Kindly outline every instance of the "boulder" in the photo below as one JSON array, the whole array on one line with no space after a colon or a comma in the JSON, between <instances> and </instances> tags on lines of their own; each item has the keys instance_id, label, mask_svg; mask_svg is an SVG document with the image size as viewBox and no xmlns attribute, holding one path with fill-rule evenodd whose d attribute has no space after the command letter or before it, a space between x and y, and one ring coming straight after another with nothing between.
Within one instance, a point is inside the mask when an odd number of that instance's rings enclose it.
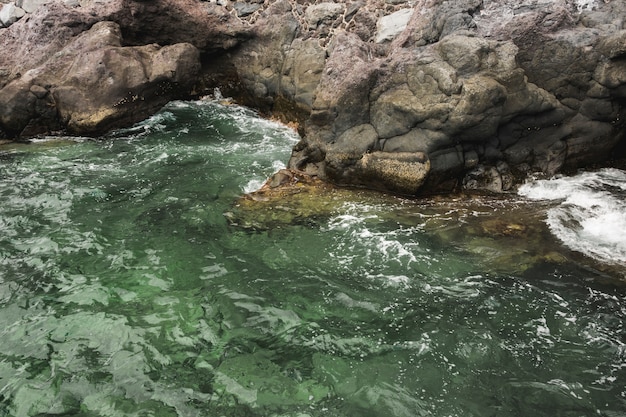
<instances>
[{"instance_id":1,"label":"boulder","mask_svg":"<svg viewBox=\"0 0 626 417\"><path fill-rule=\"evenodd\" d=\"M305 14L306 23L311 27L315 28L324 23L332 23L344 10L344 5L340 3L324 2L325 3L314 4L307 7Z\"/></svg>"},{"instance_id":2,"label":"boulder","mask_svg":"<svg viewBox=\"0 0 626 417\"><path fill-rule=\"evenodd\" d=\"M83 1L81 7L69 7L67 2L47 2L35 0L19 0L24 4L32 4L34 12L0 33L0 137L26 137L41 133L66 130L78 134L97 134L114 127L124 126L147 117L168 101L189 96L197 82L202 54L219 54L238 45L250 36L250 29L221 6L186 0L160 0L153 2L139 2L120 0L101 2Z\"/></svg>"},{"instance_id":3,"label":"boulder","mask_svg":"<svg viewBox=\"0 0 626 417\"><path fill-rule=\"evenodd\" d=\"M189 89L199 70L199 52L193 45L181 43L163 47L152 45L133 47L123 47L120 26L112 22L97 22L92 28L76 37L42 65L29 71L8 83L0 92L0 100L4 105L0 110L0 125L5 131L15 135L32 135L62 128L74 134L92 134L102 132L112 127L131 124L157 110L168 101ZM94 90L104 94L94 94Z\"/></svg>"},{"instance_id":4,"label":"boulder","mask_svg":"<svg viewBox=\"0 0 626 417\"><path fill-rule=\"evenodd\" d=\"M32 13L40 6L51 2L54 0L17 0L16 5L23 9L26 13Z\"/></svg>"},{"instance_id":5,"label":"boulder","mask_svg":"<svg viewBox=\"0 0 626 417\"><path fill-rule=\"evenodd\" d=\"M401 9L401 10L380 18L377 23L377 31L375 37L375 42L380 43L393 40L401 33L404 31L408 23L413 12L413 9Z\"/></svg>"}]
</instances>

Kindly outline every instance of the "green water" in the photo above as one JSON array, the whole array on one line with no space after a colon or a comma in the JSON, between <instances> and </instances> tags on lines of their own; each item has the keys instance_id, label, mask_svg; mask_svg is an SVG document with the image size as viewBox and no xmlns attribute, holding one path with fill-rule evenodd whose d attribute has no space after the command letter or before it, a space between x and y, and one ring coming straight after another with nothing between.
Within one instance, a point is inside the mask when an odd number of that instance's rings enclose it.
<instances>
[{"instance_id":1,"label":"green water","mask_svg":"<svg viewBox=\"0 0 626 417\"><path fill-rule=\"evenodd\" d=\"M355 192L330 213L295 222L251 230L231 225L225 216L243 192L251 190L282 165L298 138L288 129L257 118L246 109L207 102L173 103L152 119L103 140L52 140L26 145L4 146L0 158L0 416L534 416L626 416L626 289L617 283L623 267L606 268L563 247L542 222L545 204L520 202L520 198L472 201L449 199L415 202ZM491 220L524 217L525 236L489 230Z\"/></svg>"}]
</instances>

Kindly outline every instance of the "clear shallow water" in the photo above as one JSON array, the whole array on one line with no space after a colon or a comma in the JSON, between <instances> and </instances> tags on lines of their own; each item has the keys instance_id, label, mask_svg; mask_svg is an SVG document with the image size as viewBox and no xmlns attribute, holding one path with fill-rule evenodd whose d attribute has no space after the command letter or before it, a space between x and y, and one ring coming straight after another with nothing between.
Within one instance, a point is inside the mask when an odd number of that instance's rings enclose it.
<instances>
[{"instance_id":1,"label":"clear shallow water","mask_svg":"<svg viewBox=\"0 0 626 417\"><path fill-rule=\"evenodd\" d=\"M5 147L0 165L0 416L611 416L626 415L626 289L612 279L621 277L620 265L608 270L569 248L550 232L552 211L564 202L533 202L517 196L506 200L455 198L416 202L356 193L329 212L308 221L253 231L229 225L222 213L231 210L239 195L252 189L284 162L297 138L290 130L260 119L244 109L207 102L173 103L158 115L132 129L121 131L104 141L53 141Z\"/></svg>"}]
</instances>

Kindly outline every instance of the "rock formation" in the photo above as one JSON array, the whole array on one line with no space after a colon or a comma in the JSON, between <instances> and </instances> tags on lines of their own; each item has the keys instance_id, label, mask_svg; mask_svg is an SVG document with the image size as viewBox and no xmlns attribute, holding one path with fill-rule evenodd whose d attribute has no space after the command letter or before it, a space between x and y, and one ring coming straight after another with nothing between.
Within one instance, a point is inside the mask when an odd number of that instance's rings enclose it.
<instances>
[{"instance_id":1,"label":"rock formation","mask_svg":"<svg viewBox=\"0 0 626 417\"><path fill-rule=\"evenodd\" d=\"M626 96L626 6L621 2L559 0L553 1L469 0L378 1L306 4L282 0L259 13L254 25L256 38L242 47L232 58L239 77L258 102L261 98L282 110L287 102L304 117L304 140L295 147L289 166L341 184L371 187L412 195L424 191L448 191L462 186L467 189L506 190L532 170L552 174L558 171L608 160L624 142L623 108Z\"/></svg>"},{"instance_id":2,"label":"rock formation","mask_svg":"<svg viewBox=\"0 0 626 417\"><path fill-rule=\"evenodd\" d=\"M411 195L464 188L504 192L529 173L537 171L548 174L605 161L625 153L624 110L626 99L626 3L616 0L371 0L337 1L282 0L272 1L248 0L205 2L194 0L113 0L103 3L85 1L70 9L67 2L42 5L0 33L0 133L10 137L60 129L82 134L94 133L144 117L168 100L217 87L246 104L299 122L303 139L294 149L289 167L338 184L362 186Z\"/></svg>"},{"instance_id":3,"label":"rock formation","mask_svg":"<svg viewBox=\"0 0 626 417\"><path fill-rule=\"evenodd\" d=\"M221 7L205 5L191 0L160 0L144 3L114 0L106 3L95 3L73 8L59 2L39 5L33 12L0 32L0 137L28 137L36 134L63 131L80 135L101 133L111 128L129 125L150 115L172 99L190 96L201 68L201 55L231 48L247 37L245 30L231 19L231 15Z\"/></svg>"}]
</instances>

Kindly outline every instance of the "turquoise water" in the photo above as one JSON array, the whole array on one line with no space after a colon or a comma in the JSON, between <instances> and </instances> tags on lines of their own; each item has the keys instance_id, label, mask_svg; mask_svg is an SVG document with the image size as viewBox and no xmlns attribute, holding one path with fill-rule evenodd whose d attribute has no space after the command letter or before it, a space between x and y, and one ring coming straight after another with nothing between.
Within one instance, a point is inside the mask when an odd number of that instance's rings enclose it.
<instances>
[{"instance_id":1,"label":"turquoise water","mask_svg":"<svg viewBox=\"0 0 626 417\"><path fill-rule=\"evenodd\" d=\"M412 201L355 192L326 213L296 222L249 229L230 224L224 213L232 211L238 199L282 166L298 137L286 127L260 119L247 109L203 101L173 103L145 122L101 140L58 138L25 145L5 145L0 153L0 416L561 416L626 416L626 288L620 284L626 266L618 259L596 259L568 243L550 223L564 201L544 201L539 193L497 199L460 197ZM613 236L607 244L619 249L622 241Z\"/></svg>"}]
</instances>

